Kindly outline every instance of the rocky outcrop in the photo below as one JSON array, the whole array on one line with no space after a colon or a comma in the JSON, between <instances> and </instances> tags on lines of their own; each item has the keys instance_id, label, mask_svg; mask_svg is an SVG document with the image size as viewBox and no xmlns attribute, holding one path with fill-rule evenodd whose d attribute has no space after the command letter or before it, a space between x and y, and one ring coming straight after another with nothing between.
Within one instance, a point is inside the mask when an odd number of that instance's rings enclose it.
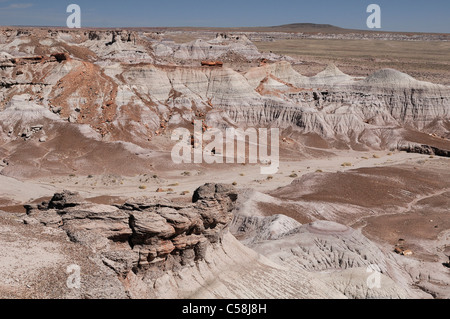
<instances>
[{"instance_id":1,"label":"rocky outcrop","mask_svg":"<svg viewBox=\"0 0 450 319\"><path fill-rule=\"evenodd\" d=\"M130 202L116 206L93 204L85 201L76 193L68 191L55 194L51 200L38 205L26 205L27 213L23 220L30 229L36 228L45 233L65 233L70 240L64 247L70 246L70 263L79 263L94 274L82 272L82 285L80 290L67 294L64 281L53 280L49 285L53 289L58 286L60 296L80 298L105 297L106 293L111 298L219 298L343 298L343 294L302 270L295 272L274 263L239 243L228 231L237 194L232 186L220 184L206 184L195 190L191 204L180 204L168 201L150 202ZM81 249L83 256L75 255ZM106 279L108 288L105 283L100 278Z\"/></svg>"},{"instance_id":2,"label":"rocky outcrop","mask_svg":"<svg viewBox=\"0 0 450 319\"><path fill-rule=\"evenodd\" d=\"M128 272L143 273L180 270L184 265L191 265L204 259L209 246L213 244L219 244L227 230L231 217L231 209L237 193L231 187L223 185L207 184L198 189L194 194L194 199L192 205L179 205L171 203L127 203L123 205L113 206L94 204L86 202L76 193L68 191L55 194L51 200L38 205L27 205L27 223L35 220L47 226L62 228L73 242L80 243L100 252L104 263L115 270L120 275L126 277Z\"/></svg>"},{"instance_id":3,"label":"rocky outcrop","mask_svg":"<svg viewBox=\"0 0 450 319\"><path fill-rule=\"evenodd\" d=\"M174 42L157 42L153 44L154 54L159 57L170 57L182 60L220 60L221 57L232 52L249 60L261 58L261 54L253 43L244 35L239 35L217 34L215 39L207 41L200 39L188 43L178 44Z\"/></svg>"},{"instance_id":4,"label":"rocky outcrop","mask_svg":"<svg viewBox=\"0 0 450 319\"><path fill-rule=\"evenodd\" d=\"M409 153L416 153L420 154L433 155L445 157L450 157L450 150L442 149L441 148L423 144L411 143L404 143L400 145L399 145L398 149L402 151L405 151Z\"/></svg>"},{"instance_id":5,"label":"rocky outcrop","mask_svg":"<svg viewBox=\"0 0 450 319\"><path fill-rule=\"evenodd\" d=\"M215 184L206 184L195 191L192 204L179 204L171 202L146 202L142 203L130 202L115 206L93 204L85 201L76 193L68 191L55 194L51 200L38 205L27 205L27 217L23 220L28 224L40 223L46 226L63 230L72 242L91 249L93 257L97 258L107 267L113 270L124 284L124 288L131 297L164 297L169 287L154 288L155 283L169 276L177 276L181 273L186 273L185 268L200 267L208 256L222 247L222 242L228 231L228 226L232 217L231 211L237 195L231 186ZM186 293L186 290L178 289L173 295ZM145 295L136 296L142 287L144 287Z\"/></svg>"},{"instance_id":6,"label":"rocky outcrop","mask_svg":"<svg viewBox=\"0 0 450 319\"><path fill-rule=\"evenodd\" d=\"M66 61L70 61L71 59L69 54L67 53L64 52L60 53L55 53L50 56L53 57L59 62Z\"/></svg>"},{"instance_id":7,"label":"rocky outcrop","mask_svg":"<svg viewBox=\"0 0 450 319\"><path fill-rule=\"evenodd\" d=\"M52 110L61 106L58 116L75 124L88 124L107 141L126 141L149 149L148 141L155 135L161 135L160 124L164 122L164 130L170 130L174 126L189 125L200 110L208 126L222 127L274 126L301 134L316 134L329 141L359 148L394 148L397 143L395 129L407 126L424 131L437 120L445 122L449 117L450 89L446 86L418 81L406 74L390 69L381 70L363 79L349 76L332 64L315 76L307 77L297 73L289 61L269 61L241 72L228 67L227 63L221 68L200 67L201 60L228 61L222 58L230 55L243 57L244 60L259 61L263 56L245 35L217 34L215 38L208 40L199 39L181 44L163 38L162 34L115 30L98 30L84 31L76 36L68 31L58 30L44 34L21 33L20 39L13 39L11 31L0 46L1 59L6 62L0 82L0 105L9 105L16 95L31 94L30 104L37 104ZM46 55L33 55L29 40L40 35L39 42ZM393 137L388 141L383 140L386 135Z\"/></svg>"},{"instance_id":8,"label":"rocky outcrop","mask_svg":"<svg viewBox=\"0 0 450 319\"><path fill-rule=\"evenodd\" d=\"M289 62L278 62L251 69L243 76L230 68L216 69L188 68L189 67L165 68L151 65L129 68L122 73L126 83L138 87L153 100L171 107L184 109L183 119L189 121L187 114L193 104L206 110L210 105L214 106L214 112L209 112L206 116L209 125L221 127L231 124L238 126L261 126L272 125L281 128L289 128L305 134L314 133L331 140L337 139L373 147L385 147L378 129L408 126L421 130L437 119L445 119L449 118L450 88L443 86L417 81L405 74L392 70L382 70L364 80L355 79L343 73L333 65L312 78L305 77L294 71ZM393 146L398 141L390 141L389 147Z\"/></svg>"}]
</instances>

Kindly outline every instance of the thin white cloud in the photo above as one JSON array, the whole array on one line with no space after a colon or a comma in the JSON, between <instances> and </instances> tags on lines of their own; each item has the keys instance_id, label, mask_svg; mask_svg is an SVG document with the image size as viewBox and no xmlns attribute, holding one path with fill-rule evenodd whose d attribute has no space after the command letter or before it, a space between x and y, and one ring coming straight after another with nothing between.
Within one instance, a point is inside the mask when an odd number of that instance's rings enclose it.
<instances>
[{"instance_id":1,"label":"thin white cloud","mask_svg":"<svg viewBox=\"0 0 450 319\"><path fill-rule=\"evenodd\" d=\"M34 5L31 3L13 3L8 6L8 8L13 9L23 9L28 8Z\"/></svg>"},{"instance_id":2,"label":"thin white cloud","mask_svg":"<svg viewBox=\"0 0 450 319\"><path fill-rule=\"evenodd\" d=\"M1 9L25 9L33 6L33 4L31 3L12 3L8 5L10 6L4 7ZM0 0L0 2L9 2L9 0Z\"/></svg>"}]
</instances>

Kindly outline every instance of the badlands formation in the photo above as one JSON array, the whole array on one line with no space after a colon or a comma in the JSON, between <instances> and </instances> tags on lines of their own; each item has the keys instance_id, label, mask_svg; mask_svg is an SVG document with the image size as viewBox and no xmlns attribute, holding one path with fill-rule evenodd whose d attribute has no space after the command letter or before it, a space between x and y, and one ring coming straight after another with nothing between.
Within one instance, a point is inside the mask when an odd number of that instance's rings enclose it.
<instances>
[{"instance_id":1,"label":"badlands formation","mask_svg":"<svg viewBox=\"0 0 450 319\"><path fill-rule=\"evenodd\" d=\"M394 69L380 69L365 77L346 74L331 63L315 76L304 76L294 69L303 62L294 57L260 51L245 32L220 33L209 39L199 38L188 42L168 40L169 31L84 30L1 28L0 37L0 297L7 298L449 298L450 208L450 86L422 81ZM171 131L181 127L193 130L195 120L203 121L205 128L280 128L280 169L273 177L259 174L259 166L248 164L174 164L171 158ZM81 272L81 285L75 289L67 286L67 266L77 265ZM222 61L224 66L207 66L201 61ZM196 31L176 31L176 35L196 36Z\"/></svg>"}]
</instances>

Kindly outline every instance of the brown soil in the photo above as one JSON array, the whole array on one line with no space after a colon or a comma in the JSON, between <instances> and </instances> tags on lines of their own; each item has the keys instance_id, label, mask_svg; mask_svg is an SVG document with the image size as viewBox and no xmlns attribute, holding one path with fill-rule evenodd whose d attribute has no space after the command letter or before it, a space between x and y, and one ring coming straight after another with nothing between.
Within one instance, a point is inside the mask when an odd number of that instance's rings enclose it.
<instances>
[{"instance_id":1,"label":"brown soil","mask_svg":"<svg viewBox=\"0 0 450 319\"><path fill-rule=\"evenodd\" d=\"M124 200L122 197L116 196L112 196L105 195L101 196L98 196L85 199L88 201L96 204L111 205L117 204L120 205L124 204Z\"/></svg>"},{"instance_id":2,"label":"brown soil","mask_svg":"<svg viewBox=\"0 0 450 319\"><path fill-rule=\"evenodd\" d=\"M111 128L111 122L115 119L116 113L116 108L115 101L117 93L117 85L101 71L99 67L89 62L81 62L81 65L61 79L54 88L50 97L53 104L62 107L61 116L66 119L74 112L70 108L69 103L71 96L81 96L86 99L86 103L81 107L76 121L81 124L88 124L103 136L110 132ZM100 96L104 102L101 106L96 103Z\"/></svg>"},{"instance_id":3,"label":"brown soil","mask_svg":"<svg viewBox=\"0 0 450 319\"><path fill-rule=\"evenodd\" d=\"M23 205L15 205L11 206L0 206L0 211L8 212L9 213L26 213L26 210Z\"/></svg>"},{"instance_id":4,"label":"brown soil","mask_svg":"<svg viewBox=\"0 0 450 319\"><path fill-rule=\"evenodd\" d=\"M403 247L412 251L416 258L431 261L439 261L439 257L435 253L438 238L443 231L450 229L450 221L448 207L450 207L450 191L439 195L429 197L418 202L412 210L403 213L364 218L363 234L372 239L388 243L394 248L401 238L405 241ZM431 249L423 240L433 243Z\"/></svg>"},{"instance_id":5,"label":"brown soil","mask_svg":"<svg viewBox=\"0 0 450 319\"><path fill-rule=\"evenodd\" d=\"M436 136L431 136L428 134L416 131L408 130L404 130L403 136L405 140L421 144L427 145L438 148L444 150L450 150L450 139L445 138Z\"/></svg>"},{"instance_id":6,"label":"brown soil","mask_svg":"<svg viewBox=\"0 0 450 319\"><path fill-rule=\"evenodd\" d=\"M287 205L278 205L270 203L258 202L258 209L266 216L270 216L280 214L287 216L297 221L302 224L307 224L312 222L314 220L304 214L300 213L297 208L293 205L285 204Z\"/></svg>"},{"instance_id":7,"label":"brown soil","mask_svg":"<svg viewBox=\"0 0 450 319\"><path fill-rule=\"evenodd\" d=\"M450 85L450 42L414 41L359 40L310 39L285 39L271 42L254 42L260 51L294 56L305 63L295 65L294 68L300 73L307 76L312 76L322 71L330 63L334 63L342 72L355 76L367 76L377 70L385 68L392 68L408 74L417 79L446 85Z\"/></svg>"},{"instance_id":8,"label":"brown soil","mask_svg":"<svg viewBox=\"0 0 450 319\"><path fill-rule=\"evenodd\" d=\"M425 194L450 187L449 172L441 171L426 167L425 161L419 171L411 167L386 167L364 168L345 172L309 174L298 179L288 186L275 191L271 195L282 199L312 201L349 204L363 207L374 208L404 206L412 200L415 194ZM310 188L305 191L305 182Z\"/></svg>"}]
</instances>

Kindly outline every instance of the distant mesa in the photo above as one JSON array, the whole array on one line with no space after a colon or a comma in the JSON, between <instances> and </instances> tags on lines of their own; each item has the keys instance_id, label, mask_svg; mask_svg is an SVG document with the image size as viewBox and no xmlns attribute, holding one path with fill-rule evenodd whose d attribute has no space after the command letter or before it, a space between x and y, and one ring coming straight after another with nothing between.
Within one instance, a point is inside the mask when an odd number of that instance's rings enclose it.
<instances>
[{"instance_id":1,"label":"distant mesa","mask_svg":"<svg viewBox=\"0 0 450 319\"><path fill-rule=\"evenodd\" d=\"M310 32L322 32L327 31L329 32L334 31L338 31L347 30L333 25L327 24L304 23L294 23L292 24L288 24L270 27L270 28L275 29L282 29L285 31L289 31Z\"/></svg>"},{"instance_id":2,"label":"distant mesa","mask_svg":"<svg viewBox=\"0 0 450 319\"><path fill-rule=\"evenodd\" d=\"M203 66L216 67L223 67L223 62L219 61L201 61L201 65Z\"/></svg>"}]
</instances>

